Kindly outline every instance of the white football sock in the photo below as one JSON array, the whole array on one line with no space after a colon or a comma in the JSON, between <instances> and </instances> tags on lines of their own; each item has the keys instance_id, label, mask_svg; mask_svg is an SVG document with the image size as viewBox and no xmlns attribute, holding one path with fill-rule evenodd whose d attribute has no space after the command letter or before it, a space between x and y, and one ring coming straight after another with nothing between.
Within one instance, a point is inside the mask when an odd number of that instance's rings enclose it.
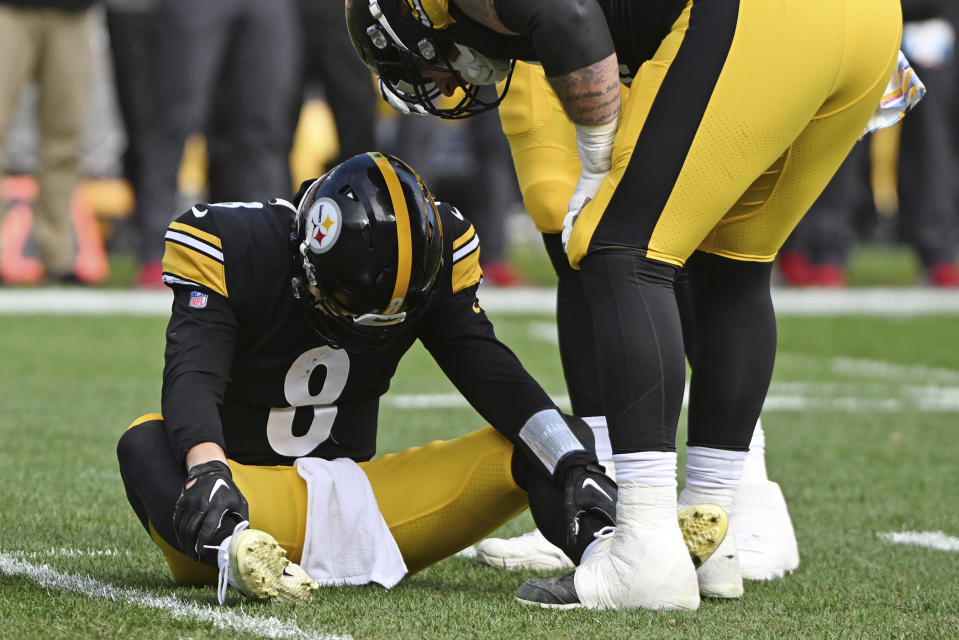
<instances>
[{"instance_id":1,"label":"white football sock","mask_svg":"<svg viewBox=\"0 0 959 640\"><path fill-rule=\"evenodd\" d=\"M732 505L734 496L742 475L743 464L746 456L746 451L733 451L706 447L692 446L687 449L686 483L682 498L685 504L704 502L716 504L728 512Z\"/></svg>"},{"instance_id":2,"label":"white football sock","mask_svg":"<svg viewBox=\"0 0 959 640\"><path fill-rule=\"evenodd\" d=\"M594 435L595 447L597 458L599 463L604 469L606 475L615 480L615 465L612 460L612 453L607 424L605 416L594 416L582 418L590 427Z\"/></svg>"},{"instance_id":3,"label":"white football sock","mask_svg":"<svg viewBox=\"0 0 959 640\"><path fill-rule=\"evenodd\" d=\"M677 457L676 452L646 451L611 455L614 463L617 483L628 482L633 482L650 487L677 487L676 477Z\"/></svg>"},{"instance_id":4,"label":"white football sock","mask_svg":"<svg viewBox=\"0 0 959 640\"><path fill-rule=\"evenodd\" d=\"M763 482L768 480L767 470L765 460L765 437L760 418L756 424L742 470L742 481Z\"/></svg>"}]
</instances>

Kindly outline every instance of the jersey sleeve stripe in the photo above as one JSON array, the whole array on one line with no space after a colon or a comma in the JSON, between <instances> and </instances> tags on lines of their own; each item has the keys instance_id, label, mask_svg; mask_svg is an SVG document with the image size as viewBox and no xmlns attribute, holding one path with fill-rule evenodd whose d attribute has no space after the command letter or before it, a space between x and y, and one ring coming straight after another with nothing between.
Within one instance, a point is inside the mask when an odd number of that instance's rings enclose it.
<instances>
[{"instance_id":1,"label":"jersey sleeve stripe","mask_svg":"<svg viewBox=\"0 0 959 640\"><path fill-rule=\"evenodd\" d=\"M458 249L463 245L470 242L476 235L474 226L470 225L468 229L464 233L454 240L453 247L454 251Z\"/></svg>"},{"instance_id":2,"label":"jersey sleeve stripe","mask_svg":"<svg viewBox=\"0 0 959 640\"><path fill-rule=\"evenodd\" d=\"M171 242L188 246L211 257L219 262L223 263L223 253L219 249L188 235L174 231L168 230L165 235L168 244Z\"/></svg>"},{"instance_id":3,"label":"jersey sleeve stripe","mask_svg":"<svg viewBox=\"0 0 959 640\"><path fill-rule=\"evenodd\" d=\"M405 195L395 170L387 159L380 154L371 153L370 156L378 166L386 182L396 218L396 224L398 248L397 262L397 275L390 303L384 313L393 313L397 312L405 299L408 291L412 265L412 255L410 217Z\"/></svg>"},{"instance_id":4,"label":"jersey sleeve stripe","mask_svg":"<svg viewBox=\"0 0 959 640\"><path fill-rule=\"evenodd\" d=\"M479 259L480 251L474 250L455 261L452 268L452 291L455 293L469 287L479 283L482 275L482 270L479 263ZM475 246L478 247L478 240Z\"/></svg>"},{"instance_id":5,"label":"jersey sleeve stripe","mask_svg":"<svg viewBox=\"0 0 959 640\"><path fill-rule=\"evenodd\" d=\"M225 277L225 271L221 252L219 259L215 259L208 254L197 250L193 246L172 241L169 236L172 232L168 232L165 253L163 259L163 272L173 277L186 280L200 284L225 297L228 296Z\"/></svg>"},{"instance_id":6,"label":"jersey sleeve stripe","mask_svg":"<svg viewBox=\"0 0 959 640\"><path fill-rule=\"evenodd\" d=\"M222 243L219 237L215 235L178 221L174 221L169 225L169 229L186 233L219 249L222 249Z\"/></svg>"},{"instance_id":7,"label":"jersey sleeve stripe","mask_svg":"<svg viewBox=\"0 0 959 640\"><path fill-rule=\"evenodd\" d=\"M474 233L468 243L458 248L455 248L453 255L453 262L456 263L472 253L477 252L479 245L479 237Z\"/></svg>"}]
</instances>

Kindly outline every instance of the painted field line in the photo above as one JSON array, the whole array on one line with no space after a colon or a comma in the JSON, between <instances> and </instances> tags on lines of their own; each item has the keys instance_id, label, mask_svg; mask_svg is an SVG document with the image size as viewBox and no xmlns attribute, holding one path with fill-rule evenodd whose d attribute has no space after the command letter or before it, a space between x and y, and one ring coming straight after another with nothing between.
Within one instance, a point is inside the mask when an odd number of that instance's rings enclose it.
<instances>
[{"instance_id":1,"label":"painted field line","mask_svg":"<svg viewBox=\"0 0 959 640\"><path fill-rule=\"evenodd\" d=\"M959 292L934 288L895 288L841 289L797 289L773 288L772 295L776 313L782 315L884 315L907 316L929 314L959 314ZM7 288L0 291L0 315L36 314L51 315L102 315L107 314L161 316L169 314L172 294L169 290L149 291L89 288L44 288ZM500 314L523 313L555 314L555 289L534 287L502 288L482 286L479 293L480 305L489 312Z\"/></svg>"},{"instance_id":2,"label":"painted field line","mask_svg":"<svg viewBox=\"0 0 959 640\"><path fill-rule=\"evenodd\" d=\"M893 543L919 546L944 551L959 552L959 538L948 535L941 531L925 532L905 531L903 532L895 532L881 533L877 534L879 538Z\"/></svg>"},{"instance_id":3,"label":"painted field line","mask_svg":"<svg viewBox=\"0 0 959 640\"><path fill-rule=\"evenodd\" d=\"M271 617L262 617L189 602L173 596L159 596L130 588L119 587L100 581L88 576L59 572L46 565L36 565L6 553L0 552L0 572L13 576L22 576L45 588L65 592L75 592L91 598L98 598L121 602L138 607L160 610L176 619L189 619L210 623L221 629L234 629L267 638L284 639L333 640L347 640L351 636L338 636L327 634L319 634L302 630L296 624Z\"/></svg>"},{"instance_id":4,"label":"painted field line","mask_svg":"<svg viewBox=\"0 0 959 640\"><path fill-rule=\"evenodd\" d=\"M877 387L870 395L855 392L864 390L862 385L841 383L833 384L798 383L773 383L763 405L763 412L817 411L856 412L869 411L887 413L910 411L925 413L959 413L959 387L908 386L899 386L892 389ZM439 394L389 394L382 399L383 404L402 410L444 409L468 408L469 404L464 397L457 393ZM567 394L549 395L559 407L567 410L571 407ZM688 387L684 393L683 408L688 407ZM890 390L899 393L898 397L889 397ZM877 385L870 385L870 390Z\"/></svg>"}]
</instances>

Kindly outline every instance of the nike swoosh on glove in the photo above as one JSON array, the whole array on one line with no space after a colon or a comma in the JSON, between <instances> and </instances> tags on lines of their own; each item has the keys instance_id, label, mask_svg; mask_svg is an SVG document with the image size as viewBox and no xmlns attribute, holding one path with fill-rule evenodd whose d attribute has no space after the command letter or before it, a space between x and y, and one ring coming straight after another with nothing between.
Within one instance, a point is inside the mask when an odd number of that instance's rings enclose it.
<instances>
[{"instance_id":1,"label":"nike swoosh on glove","mask_svg":"<svg viewBox=\"0 0 959 640\"><path fill-rule=\"evenodd\" d=\"M248 503L234 482L229 466L221 461L211 461L193 466L189 471L187 479L175 505L173 520L174 529L180 549L197 561L206 547L215 544L216 533L223 527L232 532L236 524L249 518ZM192 480L196 481L189 487L185 487Z\"/></svg>"},{"instance_id":2,"label":"nike swoosh on glove","mask_svg":"<svg viewBox=\"0 0 959 640\"><path fill-rule=\"evenodd\" d=\"M583 517L590 514L608 522L608 526L615 526L616 505L618 489L616 483L604 473L603 468L596 464L572 466L564 477L564 510L568 521L567 543L570 547L574 546L580 533L580 524Z\"/></svg>"}]
</instances>

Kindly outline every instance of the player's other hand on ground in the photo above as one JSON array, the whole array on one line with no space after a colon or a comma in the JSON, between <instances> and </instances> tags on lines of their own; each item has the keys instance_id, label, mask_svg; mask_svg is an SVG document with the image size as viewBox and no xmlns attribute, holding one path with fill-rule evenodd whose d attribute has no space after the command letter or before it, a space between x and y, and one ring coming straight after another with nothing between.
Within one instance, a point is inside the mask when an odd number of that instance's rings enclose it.
<instances>
[{"instance_id":1,"label":"player's other hand on ground","mask_svg":"<svg viewBox=\"0 0 959 640\"><path fill-rule=\"evenodd\" d=\"M602 467L596 464L572 466L563 478L564 490L564 507L569 525L567 532L567 542L570 546L574 545L580 533L583 517L593 516L606 525L611 526L615 525L617 493L617 484L605 474Z\"/></svg>"}]
</instances>

